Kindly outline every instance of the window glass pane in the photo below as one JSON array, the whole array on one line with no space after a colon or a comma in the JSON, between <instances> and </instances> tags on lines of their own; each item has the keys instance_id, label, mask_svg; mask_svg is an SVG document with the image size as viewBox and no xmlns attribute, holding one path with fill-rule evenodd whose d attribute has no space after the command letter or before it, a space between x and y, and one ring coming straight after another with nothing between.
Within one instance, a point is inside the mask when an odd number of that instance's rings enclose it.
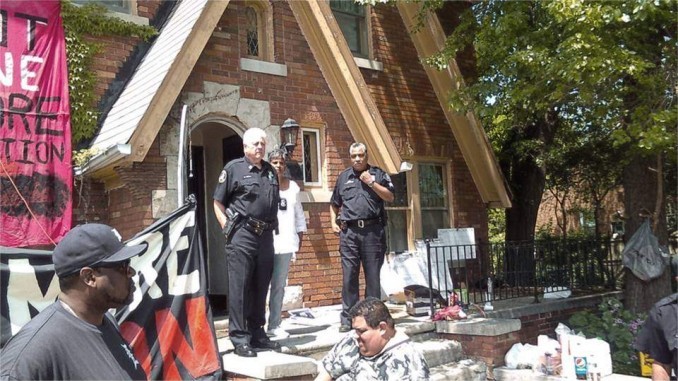
<instances>
[{"instance_id":1,"label":"window glass pane","mask_svg":"<svg viewBox=\"0 0 678 381\"><path fill-rule=\"evenodd\" d=\"M367 44L367 32L365 12L365 7L361 5L357 4L352 1L331 1L330 5L336 20L343 34L352 53L357 56L368 57Z\"/></svg>"},{"instance_id":2,"label":"window glass pane","mask_svg":"<svg viewBox=\"0 0 678 381\"><path fill-rule=\"evenodd\" d=\"M303 131L302 139L303 151L303 167L304 183L315 183L319 182L319 163L318 140L318 132L314 131Z\"/></svg>"},{"instance_id":3,"label":"window glass pane","mask_svg":"<svg viewBox=\"0 0 678 381\"><path fill-rule=\"evenodd\" d=\"M422 226L422 230L423 238L437 238L437 230L443 228L449 228L449 220L447 208L447 196L445 172L445 166L441 164L419 164L420 198Z\"/></svg>"},{"instance_id":4,"label":"window glass pane","mask_svg":"<svg viewBox=\"0 0 678 381\"><path fill-rule=\"evenodd\" d=\"M433 238L437 238L437 230L440 229L449 228L449 223L448 212L445 210L422 210L422 231L424 239Z\"/></svg>"},{"instance_id":5,"label":"window glass pane","mask_svg":"<svg viewBox=\"0 0 678 381\"><path fill-rule=\"evenodd\" d=\"M115 12L126 13L130 13L130 8L128 0L75 0L72 2L79 4L98 3L104 6L110 10Z\"/></svg>"},{"instance_id":6,"label":"window glass pane","mask_svg":"<svg viewBox=\"0 0 678 381\"><path fill-rule=\"evenodd\" d=\"M246 28L247 54L251 56L259 56L258 26L257 13L253 7L248 7L245 9L246 21L247 23Z\"/></svg>"},{"instance_id":7,"label":"window glass pane","mask_svg":"<svg viewBox=\"0 0 678 381\"><path fill-rule=\"evenodd\" d=\"M387 210L387 220L388 224L387 227L388 247L387 252L393 252L400 253L408 250L407 236L407 212L404 210Z\"/></svg>"},{"instance_id":8,"label":"window glass pane","mask_svg":"<svg viewBox=\"0 0 678 381\"><path fill-rule=\"evenodd\" d=\"M387 207L408 207L408 193L406 177L406 173L398 173L390 176L394 187L394 200L392 203L388 203Z\"/></svg>"},{"instance_id":9,"label":"window glass pane","mask_svg":"<svg viewBox=\"0 0 678 381\"><path fill-rule=\"evenodd\" d=\"M353 15L360 16L365 16L365 7L353 1L347 0L330 0L330 6L333 11L341 12L346 13Z\"/></svg>"},{"instance_id":10,"label":"window glass pane","mask_svg":"<svg viewBox=\"0 0 678 381\"><path fill-rule=\"evenodd\" d=\"M446 187L444 175L443 166L436 164L419 164L419 170L421 201L421 208L428 208L435 207L442 208L446 208L447 204Z\"/></svg>"},{"instance_id":11,"label":"window glass pane","mask_svg":"<svg viewBox=\"0 0 678 381\"><path fill-rule=\"evenodd\" d=\"M394 201L386 204L388 223L387 227L388 251L398 253L403 252L408 250L408 234L407 229L408 225L407 214L407 210L401 208L407 208L409 204L407 184L407 177L405 173L400 173L390 176L394 187Z\"/></svg>"}]
</instances>

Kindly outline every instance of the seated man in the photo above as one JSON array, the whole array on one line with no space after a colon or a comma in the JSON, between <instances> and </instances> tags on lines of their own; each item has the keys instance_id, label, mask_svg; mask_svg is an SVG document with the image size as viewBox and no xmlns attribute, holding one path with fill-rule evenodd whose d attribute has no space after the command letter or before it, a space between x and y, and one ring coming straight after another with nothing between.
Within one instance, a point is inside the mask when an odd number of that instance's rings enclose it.
<instances>
[{"instance_id":1,"label":"seated man","mask_svg":"<svg viewBox=\"0 0 678 381\"><path fill-rule=\"evenodd\" d=\"M396 331L394 321L385 304L375 298L369 297L357 303L349 312L349 316L352 320L352 331L333 347L331 351L323 358L320 374L316 377L315 381L347 380L429 380L429 370L424 358L414 346L407 335L400 331Z\"/></svg>"}]
</instances>

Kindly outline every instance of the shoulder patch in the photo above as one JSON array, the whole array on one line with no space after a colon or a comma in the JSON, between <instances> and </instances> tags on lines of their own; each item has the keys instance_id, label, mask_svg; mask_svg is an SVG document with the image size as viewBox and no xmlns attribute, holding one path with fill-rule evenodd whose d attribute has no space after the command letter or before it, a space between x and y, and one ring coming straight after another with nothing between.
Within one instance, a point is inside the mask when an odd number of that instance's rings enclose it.
<instances>
[{"instance_id":1,"label":"shoulder patch","mask_svg":"<svg viewBox=\"0 0 678 381\"><path fill-rule=\"evenodd\" d=\"M218 182L220 183L224 183L226 181L227 177L227 172L224 170L222 170L219 177Z\"/></svg>"}]
</instances>

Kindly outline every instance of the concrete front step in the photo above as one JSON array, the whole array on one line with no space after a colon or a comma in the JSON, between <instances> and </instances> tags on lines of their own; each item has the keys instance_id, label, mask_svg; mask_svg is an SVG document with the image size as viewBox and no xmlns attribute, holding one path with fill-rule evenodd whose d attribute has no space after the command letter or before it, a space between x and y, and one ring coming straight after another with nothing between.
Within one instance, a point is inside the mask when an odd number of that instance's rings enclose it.
<instances>
[{"instance_id":1,"label":"concrete front step","mask_svg":"<svg viewBox=\"0 0 678 381\"><path fill-rule=\"evenodd\" d=\"M431 368L441 365L460 361L463 357L463 351L460 343L456 341L440 339L436 338L420 342L416 340L415 345L423 355L430 369Z\"/></svg>"},{"instance_id":2,"label":"concrete front step","mask_svg":"<svg viewBox=\"0 0 678 381\"><path fill-rule=\"evenodd\" d=\"M433 367L430 367L430 381L487 381L487 368L485 362L474 360L466 359L458 362L444 364Z\"/></svg>"},{"instance_id":3,"label":"concrete front step","mask_svg":"<svg viewBox=\"0 0 678 381\"><path fill-rule=\"evenodd\" d=\"M286 378L300 378L304 376L317 374L317 366L315 361L306 357L291 355L269 351L264 352L259 352L257 357L249 358L237 356L233 353L228 353L222 357L224 369L227 373L244 376L254 379L268 380Z\"/></svg>"},{"instance_id":4,"label":"concrete front step","mask_svg":"<svg viewBox=\"0 0 678 381\"><path fill-rule=\"evenodd\" d=\"M295 325L288 321L283 321L283 326L291 336L277 341L282 345L282 353L268 352L259 352L257 358L242 358L232 353L233 347L227 336L217 339L219 350L223 357L224 372L232 377L266 380L275 379L311 379L317 372L318 361L347 333L338 332L338 324L321 325L316 327ZM392 313L396 322L396 327L408 335L423 354L430 368L437 376L437 380L474 381L477 373L483 373L484 380L485 365L464 360L460 342L440 339L435 331L436 325L425 318L416 318L403 314ZM227 321L215 322L215 327L227 327ZM451 378L444 378L447 373Z\"/></svg>"}]
</instances>

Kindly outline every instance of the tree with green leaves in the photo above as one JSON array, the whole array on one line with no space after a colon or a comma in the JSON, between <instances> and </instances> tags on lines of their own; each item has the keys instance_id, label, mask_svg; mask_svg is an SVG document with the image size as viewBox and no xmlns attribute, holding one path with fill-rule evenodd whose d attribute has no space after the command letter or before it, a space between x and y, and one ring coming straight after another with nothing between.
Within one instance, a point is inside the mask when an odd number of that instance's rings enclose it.
<instances>
[{"instance_id":1,"label":"tree with green leaves","mask_svg":"<svg viewBox=\"0 0 678 381\"><path fill-rule=\"evenodd\" d=\"M666 160L676 161L676 127L678 120L676 65L676 2L668 0L642 1L597 1L565 0L549 2L535 1L489 1L476 2L461 18L460 24L448 37L445 50L427 61L433 65L446 63L469 45L473 46L477 63L477 75L464 90L451 96L451 106L460 111L474 110L482 120L513 195L513 207L506 212L506 240L533 240L537 213L548 176L573 176L565 169L569 168L590 185L605 183L605 189L621 178L626 197L627 233L633 233L643 220L638 213L646 210L654 221L654 229L661 242L666 243L667 231L664 215L664 194L666 187L663 169ZM668 291L668 275L650 285L635 287L633 279L627 279L627 285L636 290L630 294L631 310L642 310ZM594 203L604 194L597 188Z\"/></svg>"}]
</instances>

